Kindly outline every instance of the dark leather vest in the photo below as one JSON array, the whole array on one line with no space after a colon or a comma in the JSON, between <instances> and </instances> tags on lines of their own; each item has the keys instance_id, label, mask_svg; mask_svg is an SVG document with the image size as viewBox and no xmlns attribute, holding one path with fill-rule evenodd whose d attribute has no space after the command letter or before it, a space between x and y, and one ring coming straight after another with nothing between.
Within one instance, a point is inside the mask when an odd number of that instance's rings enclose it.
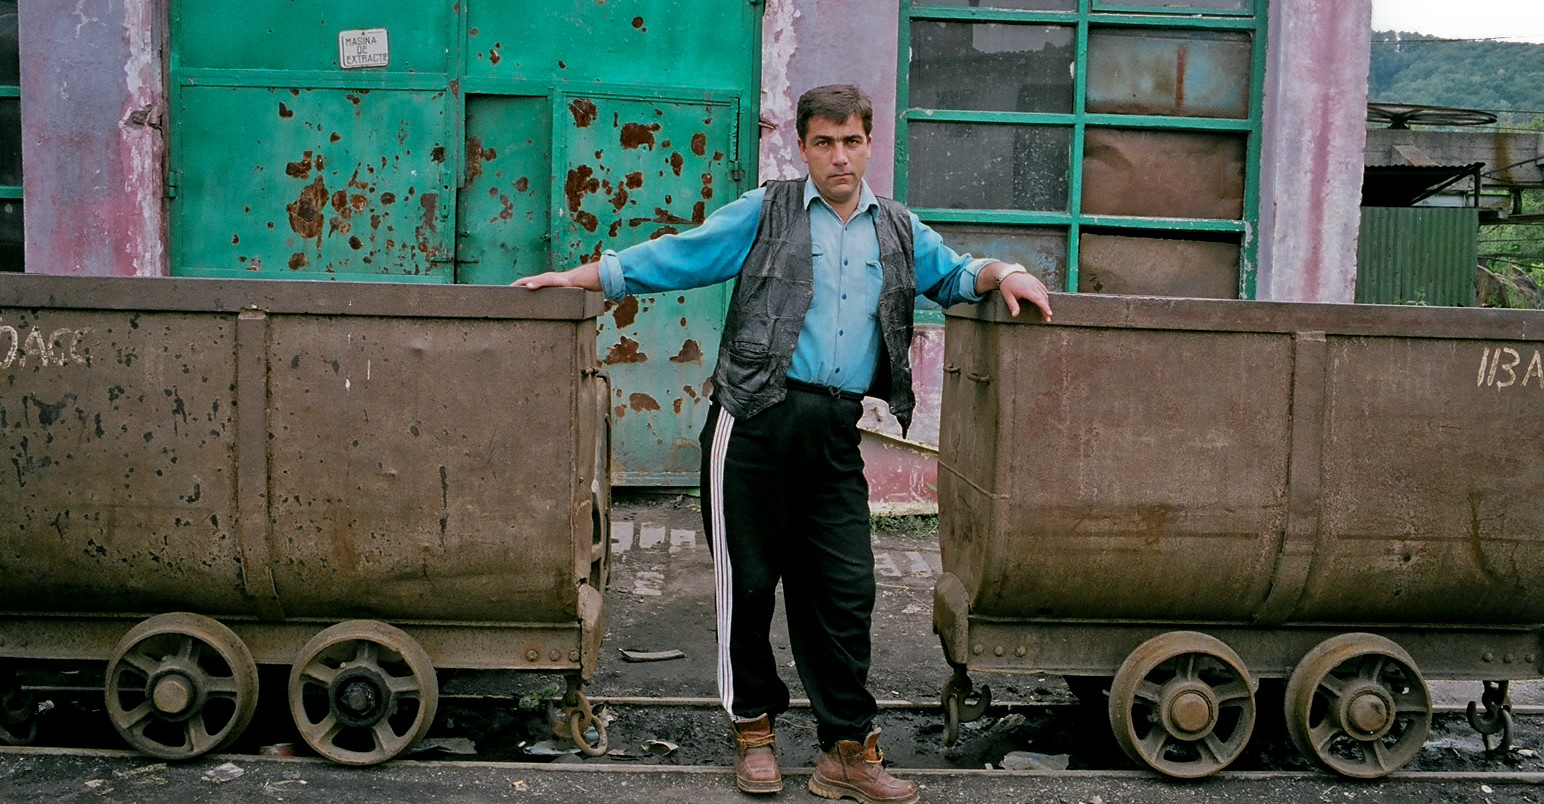
<instances>
[{"instance_id":1,"label":"dark leather vest","mask_svg":"<svg viewBox=\"0 0 1544 804\"><path fill-rule=\"evenodd\" d=\"M804 180L767 181L757 236L734 287L713 379L715 400L736 418L749 418L785 398L787 376L802 326L815 292L809 213L803 202ZM915 269L910 215L901 204L882 197L874 218L883 277L878 314L881 333L881 352L868 395L886 400L905 433L915 406L909 357L915 300Z\"/></svg>"}]
</instances>

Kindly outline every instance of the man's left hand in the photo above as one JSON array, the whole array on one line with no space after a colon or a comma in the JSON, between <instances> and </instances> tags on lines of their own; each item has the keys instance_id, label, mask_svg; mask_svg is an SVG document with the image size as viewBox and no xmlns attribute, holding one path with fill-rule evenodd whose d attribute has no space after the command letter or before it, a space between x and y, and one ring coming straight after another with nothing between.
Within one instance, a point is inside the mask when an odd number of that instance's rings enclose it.
<instances>
[{"instance_id":1,"label":"man's left hand","mask_svg":"<svg viewBox=\"0 0 1544 804\"><path fill-rule=\"evenodd\" d=\"M1020 314L1021 302L1027 302L1040 310L1043 320L1048 323L1052 320L1052 311L1049 303L1048 290L1041 280L1029 273L1015 272L1003 279L998 289L1007 304L1011 315L1016 317Z\"/></svg>"}]
</instances>

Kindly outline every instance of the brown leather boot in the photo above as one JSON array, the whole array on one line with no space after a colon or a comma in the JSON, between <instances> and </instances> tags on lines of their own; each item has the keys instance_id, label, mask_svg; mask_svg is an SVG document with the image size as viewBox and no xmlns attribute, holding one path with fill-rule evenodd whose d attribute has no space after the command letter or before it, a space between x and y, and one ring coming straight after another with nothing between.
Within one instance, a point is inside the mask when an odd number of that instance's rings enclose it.
<instances>
[{"instance_id":1,"label":"brown leather boot","mask_svg":"<svg viewBox=\"0 0 1544 804\"><path fill-rule=\"evenodd\" d=\"M769 714L748 721L733 721L737 753L735 770L737 786L743 792L755 794L779 793L784 788L775 746L775 735Z\"/></svg>"},{"instance_id":2,"label":"brown leather boot","mask_svg":"<svg viewBox=\"0 0 1544 804\"><path fill-rule=\"evenodd\" d=\"M879 731L875 729L862 744L854 741L838 741L831 750L822 753L807 788L812 794L830 799L851 798L863 804L912 804L918 800L918 786L914 782L898 780L882 767L883 755L878 746Z\"/></svg>"}]
</instances>

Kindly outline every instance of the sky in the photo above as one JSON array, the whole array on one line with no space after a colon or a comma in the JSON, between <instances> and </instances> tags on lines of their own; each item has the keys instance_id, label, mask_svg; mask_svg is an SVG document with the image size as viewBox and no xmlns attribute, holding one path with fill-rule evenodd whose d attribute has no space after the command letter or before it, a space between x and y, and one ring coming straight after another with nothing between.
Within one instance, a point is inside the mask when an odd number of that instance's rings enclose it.
<instances>
[{"instance_id":1,"label":"sky","mask_svg":"<svg viewBox=\"0 0 1544 804\"><path fill-rule=\"evenodd\" d=\"M1372 29L1409 31L1452 38L1498 38L1502 41L1523 41L1544 43L1544 3L1539 0L1373 0Z\"/></svg>"}]
</instances>

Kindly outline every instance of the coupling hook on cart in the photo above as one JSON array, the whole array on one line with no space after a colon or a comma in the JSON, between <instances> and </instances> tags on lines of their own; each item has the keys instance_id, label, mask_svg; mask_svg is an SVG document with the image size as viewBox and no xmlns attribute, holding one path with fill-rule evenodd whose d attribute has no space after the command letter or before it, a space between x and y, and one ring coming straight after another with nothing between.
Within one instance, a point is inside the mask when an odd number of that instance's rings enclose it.
<instances>
[{"instance_id":1,"label":"coupling hook on cart","mask_svg":"<svg viewBox=\"0 0 1544 804\"><path fill-rule=\"evenodd\" d=\"M973 691L973 684L963 666L957 666L944 684L941 703L944 711L945 721L944 741L946 745L952 745L958 740L960 724L977 720L985 713L991 702L991 687L983 685L979 695L975 701L966 701Z\"/></svg>"},{"instance_id":2,"label":"coupling hook on cart","mask_svg":"<svg viewBox=\"0 0 1544 804\"><path fill-rule=\"evenodd\" d=\"M582 682L575 674L567 677L567 688L562 703L562 723L566 724L569 736L583 753L589 756L601 756L607 753L607 742L606 725L604 717L594 712L590 702L582 691ZM592 729L596 736L592 744L587 738L587 733Z\"/></svg>"},{"instance_id":3,"label":"coupling hook on cart","mask_svg":"<svg viewBox=\"0 0 1544 804\"><path fill-rule=\"evenodd\" d=\"M1495 681L1482 681L1483 689L1481 702L1470 701L1467 708L1468 723L1482 736L1482 741L1488 753L1509 751L1512 743L1513 721L1509 696L1509 680ZM1492 746L1491 737L1500 733L1497 745ZM1477 711L1480 706L1484 707L1484 713Z\"/></svg>"}]
</instances>

